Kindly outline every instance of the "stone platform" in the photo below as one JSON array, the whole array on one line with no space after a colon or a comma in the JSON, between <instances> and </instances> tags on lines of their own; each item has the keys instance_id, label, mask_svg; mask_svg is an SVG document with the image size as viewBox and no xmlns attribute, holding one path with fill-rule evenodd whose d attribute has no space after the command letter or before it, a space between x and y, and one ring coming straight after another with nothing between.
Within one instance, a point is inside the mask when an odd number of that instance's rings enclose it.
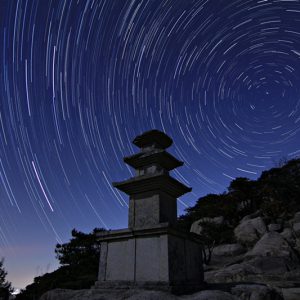
<instances>
[{"instance_id":1,"label":"stone platform","mask_svg":"<svg viewBox=\"0 0 300 300\"><path fill-rule=\"evenodd\" d=\"M94 288L101 289L125 289L136 288L151 289L167 291L178 294L193 292L203 288L203 273L201 251L201 243L198 238L191 234L184 233L166 224L162 224L148 228L133 228L104 232L98 235L101 246L98 281L95 284Z\"/></svg>"}]
</instances>

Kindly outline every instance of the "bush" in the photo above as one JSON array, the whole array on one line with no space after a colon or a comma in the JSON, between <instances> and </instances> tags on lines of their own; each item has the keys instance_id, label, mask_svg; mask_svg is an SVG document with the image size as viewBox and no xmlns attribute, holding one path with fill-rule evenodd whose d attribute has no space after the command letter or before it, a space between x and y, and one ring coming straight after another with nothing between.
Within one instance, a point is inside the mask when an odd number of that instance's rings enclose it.
<instances>
[{"instance_id":1,"label":"bush","mask_svg":"<svg viewBox=\"0 0 300 300\"><path fill-rule=\"evenodd\" d=\"M97 241L96 233L99 231L103 231L105 229L94 229L91 233L87 234L81 232L74 229L72 231L72 237L68 243L62 244L57 244L55 249L56 257L60 261L61 267L51 273L47 273L42 276L35 277L34 282L26 287L16 298L16 300L33 300L38 299L41 295L50 290L58 288L67 289L88 289L94 284L97 279L100 251L100 247Z\"/></svg>"}]
</instances>

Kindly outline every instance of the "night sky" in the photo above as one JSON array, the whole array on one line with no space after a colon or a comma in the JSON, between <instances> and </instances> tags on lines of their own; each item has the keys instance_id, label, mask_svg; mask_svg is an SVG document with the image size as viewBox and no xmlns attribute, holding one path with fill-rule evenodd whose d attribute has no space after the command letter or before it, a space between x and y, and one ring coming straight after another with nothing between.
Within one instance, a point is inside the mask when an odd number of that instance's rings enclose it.
<instances>
[{"instance_id":1,"label":"night sky","mask_svg":"<svg viewBox=\"0 0 300 300\"><path fill-rule=\"evenodd\" d=\"M122 162L122 158L139 150L130 142L144 131L156 128L165 132L175 140L169 151L186 164L172 175L192 188L193 192L179 199L178 208L180 214L200 197L208 193L223 193L233 177L257 178L262 171L271 167L282 158L289 159L300 154L300 0L294 0L113 0L58 0L0 0L0 257L5 257L5 265L14 287L23 287L32 281L33 277L58 268L54 253L55 243L68 241L72 227L88 233L95 227L122 228L127 226L128 197L112 187L111 182L124 180L132 175L132 170Z\"/></svg>"}]
</instances>

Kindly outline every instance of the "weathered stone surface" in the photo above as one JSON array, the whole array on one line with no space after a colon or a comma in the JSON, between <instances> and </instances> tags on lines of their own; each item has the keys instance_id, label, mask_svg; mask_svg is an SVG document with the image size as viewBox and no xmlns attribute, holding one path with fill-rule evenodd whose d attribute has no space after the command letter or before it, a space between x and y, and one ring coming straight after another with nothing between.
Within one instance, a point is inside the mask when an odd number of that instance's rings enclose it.
<instances>
[{"instance_id":1,"label":"weathered stone surface","mask_svg":"<svg viewBox=\"0 0 300 300\"><path fill-rule=\"evenodd\" d=\"M266 226L262 218L260 217L255 217L257 218L242 221L235 229L234 232L236 239L242 244L249 245L253 245L266 231Z\"/></svg>"},{"instance_id":2,"label":"weathered stone surface","mask_svg":"<svg viewBox=\"0 0 300 300\"><path fill-rule=\"evenodd\" d=\"M299 300L300 298L300 288L285 288L287 289L282 289L282 292L284 300Z\"/></svg>"},{"instance_id":3,"label":"weathered stone surface","mask_svg":"<svg viewBox=\"0 0 300 300\"><path fill-rule=\"evenodd\" d=\"M233 295L232 295L229 293L217 290L206 290L195 294L177 298L179 299L190 300L239 300L238 298Z\"/></svg>"},{"instance_id":4,"label":"weathered stone surface","mask_svg":"<svg viewBox=\"0 0 300 300\"><path fill-rule=\"evenodd\" d=\"M211 223L218 225L220 225L224 223L224 217L222 216L218 216L220 217L215 217L211 219Z\"/></svg>"},{"instance_id":5,"label":"weathered stone surface","mask_svg":"<svg viewBox=\"0 0 300 300\"><path fill-rule=\"evenodd\" d=\"M110 282L111 283L115 282L117 287L120 281L127 282L129 286L139 286L139 283L150 282L148 283L155 286L159 282L163 284L174 286L178 284L181 288L185 281L189 287L191 284L196 285L200 285L203 278L203 272L201 251L202 247L198 239L188 234L172 229L167 225L168 224L154 227L150 230L146 229L131 229L107 232L102 238L104 243L108 240L106 249L101 247L99 270L99 279L96 285L100 286L104 283ZM103 248L105 253L102 255Z\"/></svg>"},{"instance_id":6,"label":"weathered stone surface","mask_svg":"<svg viewBox=\"0 0 300 300\"><path fill-rule=\"evenodd\" d=\"M176 296L172 294L166 292L145 290L125 290L111 291L89 290L80 290L76 291L70 290L56 289L48 292L43 295L39 300L182 300L240 300L235 296L229 293L218 290L207 290L196 293L191 295L181 296Z\"/></svg>"},{"instance_id":7,"label":"weathered stone surface","mask_svg":"<svg viewBox=\"0 0 300 300\"><path fill-rule=\"evenodd\" d=\"M132 291L130 291L126 292L124 296L120 295L118 296L121 296L120 299L137 300L143 299L148 300L159 300L163 299L170 300L175 300L179 298L176 296L165 292L157 291L138 290Z\"/></svg>"},{"instance_id":8,"label":"weathered stone surface","mask_svg":"<svg viewBox=\"0 0 300 300\"><path fill-rule=\"evenodd\" d=\"M281 257L263 257L257 256L246 262L244 263L250 264L255 270L256 274L279 274L281 275L286 272L295 268L296 268L296 266L294 262L289 259Z\"/></svg>"},{"instance_id":9,"label":"weathered stone surface","mask_svg":"<svg viewBox=\"0 0 300 300\"><path fill-rule=\"evenodd\" d=\"M80 290L76 291L74 290L58 289L54 289L56 290L51 290L47 292L40 297L40 300L70 300L89 299L95 299L97 298L92 298L91 294L89 290Z\"/></svg>"},{"instance_id":10,"label":"weathered stone surface","mask_svg":"<svg viewBox=\"0 0 300 300\"><path fill-rule=\"evenodd\" d=\"M233 256L238 255L244 252L246 252L245 251L244 247L237 243L233 244L225 244L217 246L213 249L213 255L220 256Z\"/></svg>"},{"instance_id":11,"label":"weathered stone surface","mask_svg":"<svg viewBox=\"0 0 300 300\"><path fill-rule=\"evenodd\" d=\"M251 266L251 264L243 263L241 264L236 264L226 267L213 271L211 271L205 272L205 280L209 283L235 282L239 282L244 281L247 276L257 274L257 271L255 267Z\"/></svg>"},{"instance_id":12,"label":"weathered stone surface","mask_svg":"<svg viewBox=\"0 0 300 300\"><path fill-rule=\"evenodd\" d=\"M160 223L160 204L161 200L159 195L153 195L144 195L143 196L137 195L137 198L131 197L130 200L130 209L131 211L129 215L129 228L138 227L150 227ZM138 201L141 200L143 201Z\"/></svg>"},{"instance_id":13,"label":"weathered stone surface","mask_svg":"<svg viewBox=\"0 0 300 300\"><path fill-rule=\"evenodd\" d=\"M299 268L295 268L295 269L285 273L284 275L284 279L288 279L287 280L296 282L300 283L300 268L298 267ZM291 287L295 287L297 286L293 286Z\"/></svg>"},{"instance_id":14,"label":"weathered stone surface","mask_svg":"<svg viewBox=\"0 0 300 300\"><path fill-rule=\"evenodd\" d=\"M279 294L273 289L264 285L252 284L243 284L235 286L231 289L231 293L236 296L241 300L281 300L283 299L281 295Z\"/></svg>"},{"instance_id":15,"label":"weathered stone surface","mask_svg":"<svg viewBox=\"0 0 300 300\"><path fill-rule=\"evenodd\" d=\"M249 220L260 216L261 213L258 209L257 211L251 214L244 216L240 222L241 223L247 220Z\"/></svg>"},{"instance_id":16,"label":"weathered stone surface","mask_svg":"<svg viewBox=\"0 0 300 300\"><path fill-rule=\"evenodd\" d=\"M243 254L232 256L220 256L212 255L211 260L209 264L205 266L205 272L211 271L214 270L219 270L226 267L236 264L239 264L243 262L244 258L244 253L241 253Z\"/></svg>"},{"instance_id":17,"label":"weathered stone surface","mask_svg":"<svg viewBox=\"0 0 300 300\"><path fill-rule=\"evenodd\" d=\"M281 224L269 224L268 227L268 229L270 232L275 231L275 232L279 232L282 228Z\"/></svg>"},{"instance_id":18,"label":"weathered stone surface","mask_svg":"<svg viewBox=\"0 0 300 300\"><path fill-rule=\"evenodd\" d=\"M295 223L299 223L300 221L300 212L296 212L294 216L293 221Z\"/></svg>"},{"instance_id":19,"label":"weathered stone surface","mask_svg":"<svg viewBox=\"0 0 300 300\"><path fill-rule=\"evenodd\" d=\"M296 238L295 241L294 249L298 252L299 255L300 253L300 238Z\"/></svg>"},{"instance_id":20,"label":"weathered stone surface","mask_svg":"<svg viewBox=\"0 0 300 300\"><path fill-rule=\"evenodd\" d=\"M279 233L275 232L268 232L270 233L265 233L263 237L256 243L253 249L248 252L247 252L246 256L250 257L257 256L264 256L269 257L267 256L278 257L283 257L296 259L296 258L292 249Z\"/></svg>"},{"instance_id":21,"label":"weathered stone surface","mask_svg":"<svg viewBox=\"0 0 300 300\"><path fill-rule=\"evenodd\" d=\"M113 290L109 291L93 290L76 290L78 291L72 290L56 289L48 292L43 295L39 300L126 300L141 300L139 299L148 300L163 300L161 299L170 300L175 300L179 299L178 297L169 293L165 292L158 291L136 290Z\"/></svg>"},{"instance_id":22,"label":"weathered stone surface","mask_svg":"<svg viewBox=\"0 0 300 300\"><path fill-rule=\"evenodd\" d=\"M203 226L200 224L199 220L194 222L193 222L190 229L190 232L192 232L199 235L201 234L203 230Z\"/></svg>"},{"instance_id":23,"label":"weathered stone surface","mask_svg":"<svg viewBox=\"0 0 300 300\"><path fill-rule=\"evenodd\" d=\"M286 228L279 234L289 243L294 244L295 242L294 235L293 237L292 229L290 228Z\"/></svg>"},{"instance_id":24,"label":"weathered stone surface","mask_svg":"<svg viewBox=\"0 0 300 300\"><path fill-rule=\"evenodd\" d=\"M188 240L189 239L182 239L178 237L169 235L168 238L168 251L169 270L168 272L169 282L184 282L196 284L200 284L203 280L203 271L202 256L198 254L201 253L201 248L198 244Z\"/></svg>"},{"instance_id":25,"label":"weathered stone surface","mask_svg":"<svg viewBox=\"0 0 300 300\"><path fill-rule=\"evenodd\" d=\"M300 237L300 222L296 223L294 223L293 226L293 230L297 237Z\"/></svg>"},{"instance_id":26,"label":"weathered stone surface","mask_svg":"<svg viewBox=\"0 0 300 300\"><path fill-rule=\"evenodd\" d=\"M130 240L118 241L113 243L109 243L108 246L107 255L105 263L105 280L134 280L134 258L133 254L135 250L135 240ZM122 256L118 255L122 252ZM101 268L100 270L102 273L103 271Z\"/></svg>"},{"instance_id":27,"label":"weathered stone surface","mask_svg":"<svg viewBox=\"0 0 300 300\"><path fill-rule=\"evenodd\" d=\"M167 235L159 237L143 238L135 239L136 247L136 263L136 267L135 274L136 280L141 281L157 281L159 280L164 281L168 281L168 269L167 258L168 260ZM161 253L161 249L166 251ZM147 261L151 261L152 262L147 264ZM119 254L120 257L125 258ZM134 254L131 255L134 257Z\"/></svg>"},{"instance_id":28,"label":"weathered stone surface","mask_svg":"<svg viewBox=\"0 0 300 300\"><path fill-rule=\"evenodd\" d=\"M270 276L279 276L281 281L283 274L287 274L289 273L292 275L286 280L296 280L300 281L300 277L297 277L297 273L293 274L289 271L297 268L297 264L289 259L281 257L262 257L258 256L251 259L238 264L234 264L227 266L220 267L215 270L205 272L205 280L209 283L219 283L226 282L224 283L235 282L245 282L250 281L261 282L261 280Z\"/></svg>"},{"instance_id":29,"label":"weathered stone surface","mask_svg":"<svg viewBox=\"0 0 300 300\"><path fill-rule=\"evenodd\" d=\"M202 218L192 223L190 231L191 232L198 234L201 234L203 230L203 228L202 224L206 223L210 223L218 225L220 225L224 223L224 217L222 216L218 216L220 217L208 218L210 217L204 218Z\"/></svg>"},{"instance_id":30,"label":"weathered stone surface","mask_svg":"<svg viewBox=\"0 0 300 300\"><path fill-rule=\"evenodd\" d=\"M291 228L292 221L290 220L285 220L283 223L283 227L286 228Z\"/></svg>"}]
</instances>

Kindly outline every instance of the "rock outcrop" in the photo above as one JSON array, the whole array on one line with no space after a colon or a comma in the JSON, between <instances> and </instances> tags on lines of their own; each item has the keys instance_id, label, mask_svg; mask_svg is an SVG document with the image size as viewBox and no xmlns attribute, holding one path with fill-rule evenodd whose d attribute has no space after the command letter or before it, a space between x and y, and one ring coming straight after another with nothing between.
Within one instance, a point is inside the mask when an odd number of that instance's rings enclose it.
<instances>
[{"instance_id":1,"label":"rock outcrop","mask_svg":"<svg viewBox=\"0 0 300 300\"><path fill-rule=\"evenodd\" d=\"M294 222L292 223L299 223L300 221L300 212L296 212L298 213L295 213L294 217L292 221Z\"/></svg>"},{"instance_id":2,"label":"rock outcrop","mask_svg":"<svg viewBox=\"0 0 300 300\"><path fill-rule=\"evenodd\" d=\"M281 231L282 227L281 224L269 224L268 227L268 231L273 232L273 231L277 232Z\"/></svg>"},{"instance_id":3,"label":"rock outcrop","mask_svg":"<svg viewBox=\"0 0 300 300\"><path fill-rule=\"evenodd\" d=\"M234 229L234 233L237 240L239 242L243 245L250 246L254 244L258 241L260 237L266 233L267 229L265 224L262 218L260 217L255 217L257 218L246 220L248 219L241 221L241 223Z\"/></svg>"},{"instance_id":4,"label":"rock outcrop","mask_svg":"<svg viewBox=\"0 0 300 300\"><path fill-rule=\"evenodd\" d=\"M235 244L225 244L217 246L213 249L213 254L217 256L235 256L245 252L245 248L239 244L237 243L233 243Z\"/></svg>"},{"instance_id":5,"label":"rock outcrop","mask_svg":"<svg viewBox=\"0 0 300 300\"><path fill-rule=\"evenodd\" d=\"M230 293L241 299L283 299L287 300L300 299L300 239L298 236L298 227L300 216L299 212L290 219L282 222L266 224L262 217L255 215L253 219L245 217L234 230L235 237L238 243L234 244L222 244L217 246L213 249L211 263L206 267L205 276L205 281L211 284L234 284L243 282L246 284L240 284L231 289ZM243 247L247 247L248 251L242 251ZM249 282L256 284L252 284L248 286Z\"/></svg>"},{"instance_id":6,"label":"rock outcrop","mask_svg":"<svg viewBox=\"0 0 300 300\"><path fill-rule=\"evenodd\" d=\"M281 300L282 298L280 294L275 290L264 285L252 284L242 284L236 286L231 289L231 293L236 296L241 300Z\"/></svg>"},{"instance_id":7,"label":"rock outcrop","mask_svg":"<svg viewBox=\"0 0 300 300\"><path fill-rule=\"evenodd\" d=\"M282 293L284 300L299 300L300 298L300 288L285 288L287 289L282 289Z\"/></svg>"},{"instance_id":8,"label":"rock outcrop","mask_svg":"<svg viewBox=\"0 0 300 300\"><path fill-rule=\"evenodd\" d=\"M201 234L203 230L203 224L208 223L214 224L217 225L222 225L224 222L224 217L222 216L218 216L220 217L208 218L202 218L194 222L191 226L190 232L196 233L197 234Z\"/></svg>"},{"instance_id":9,"label":"rock outcrop","mask_svg":"<svg viewBox=\"0 0 300 300\"><path fill-rule=\"evenodd\" d=\"M294 223L293 226L293 230L296 236L299 237L300 237L300 222L296 223Z\"/></svg>"},{"instance_id":10,"label":"rock outcrop","mask_svg":"<svg viewBox=\"0 0 300 300\"><path fill-rule=\"evenodd\" d=\"M280 234L291 246L291 244L294 245L295 243L295 239L291 228L284 228L284 229Z\"/></svg>"},{"instance_id":11,"label":"rock outcrop","mask_svg":"<svg viewBox=\"0 0 300 300\"><path fill-rule=\"evenodd\" d=\"M243 263L237 264L233 264L229 266L220 267L215 270L205 272L205 280L209 283L219 283L238 282L242 282L247 280L248 275L254 275L258 273L256 269L252 265L245 262Z\"/></svg>"},{"instance_id":12,"label":"rock outcrop","mask_svg":"<svg viewBox=\"0 0 300 300\"><path fill-rule=\"evenodd\" d=\"M291 247L288 243L279 233L275 232L269 232L264 234L260 240L256 243L252 250L248 251L246 254L247 257L258 257L256 256L265 257L280 257L289 258L293 260L297 260L295 253Z\"/></svg>"}]
</instances>

